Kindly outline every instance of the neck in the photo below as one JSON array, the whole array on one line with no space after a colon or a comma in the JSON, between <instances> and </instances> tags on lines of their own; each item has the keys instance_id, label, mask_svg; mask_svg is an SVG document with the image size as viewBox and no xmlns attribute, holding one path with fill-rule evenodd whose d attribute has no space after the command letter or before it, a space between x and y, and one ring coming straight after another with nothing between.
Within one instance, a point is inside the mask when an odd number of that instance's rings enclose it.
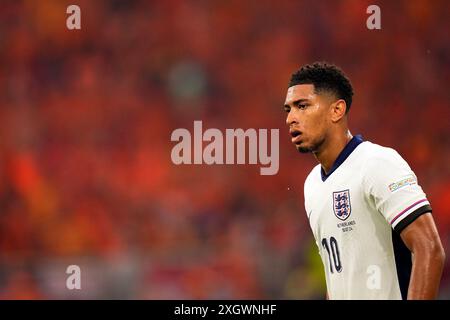
<instances>
[{"instance_id":1,"label":"neck","mask_svg":"<svg viewBox=\"0 0 450 320\"><path fill-rule=\"evenodd\" d=\"M329 139L324 142L318 151L313 154L321 165L326 174L330 171L335 161L344 148L347 144L353 137L348 130L343 134L332 135L332 139Z\"/></svg>"}]
</instances>

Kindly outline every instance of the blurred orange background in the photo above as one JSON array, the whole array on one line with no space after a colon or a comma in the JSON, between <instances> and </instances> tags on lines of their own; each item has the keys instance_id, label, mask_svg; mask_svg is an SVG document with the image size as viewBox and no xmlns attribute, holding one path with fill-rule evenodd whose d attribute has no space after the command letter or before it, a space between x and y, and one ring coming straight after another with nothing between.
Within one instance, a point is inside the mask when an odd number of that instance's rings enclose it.
<instances>
[{"instance_id":1,"label":"blurred orange background","mask_svg":"<svg viewBox=\"0 0 450 320\"><path fill-rule=\"evenodd\" d=\"M410 164L431 202L445 248L450 248L450 119L448 18L450 11L448 0L380 1L382 30L366 29L367 8L373 1L125 1L49 0L3 1L0 8L0 299L130 299L324 299L325 293L323 270L303 207L303 181L316 162L311 155L300 155L290 143L283 105L290 74L304 64L322 59L339 65L351 79L355 92L350 118L351 131L370 141L395 148ZM277 175L261 176L257 165L174 165L171 160L171 132L178 128L192 129L194 120L203 120L203 128L280 128L280 169ZM71 4L80 5L82 30L69 31L66 27L66 7ZM66 290L66 270L71 263L81 267L82 290ZM450 271L448 263L443 276L440 298L450 299Z\"/></svg>"}]
</instances>

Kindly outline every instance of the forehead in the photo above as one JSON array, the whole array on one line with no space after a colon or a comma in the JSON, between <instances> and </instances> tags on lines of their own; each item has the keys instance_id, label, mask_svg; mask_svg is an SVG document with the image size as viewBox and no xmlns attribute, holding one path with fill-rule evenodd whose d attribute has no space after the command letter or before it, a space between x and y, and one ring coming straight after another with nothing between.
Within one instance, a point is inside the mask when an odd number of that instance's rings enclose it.
<instances>
[{"instance_id":1,"label":"forehead","mask_svg":"<svg viewBox=\"0 0 450 320\"><path fill-rule=\"evenodd\" d=\"M313 99L317 96L314 92L314 85L312 84L299 84L301 85L296 85L288 88L286 98L285 104L289 104L297 100L304 99L312 100Z\"/></svg>"}]
</instances>

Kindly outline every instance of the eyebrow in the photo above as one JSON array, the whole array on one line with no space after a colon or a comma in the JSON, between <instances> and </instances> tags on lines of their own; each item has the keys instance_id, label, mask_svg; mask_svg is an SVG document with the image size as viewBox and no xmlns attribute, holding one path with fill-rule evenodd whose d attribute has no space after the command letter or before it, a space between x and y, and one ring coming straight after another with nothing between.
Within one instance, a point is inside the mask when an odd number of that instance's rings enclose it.
<instances>
[{"instance_id":1,"label":"eyebrow","mask_svg":"<svg viewBox=\"0 0 450 320\"><path fill-rule=\"evenodd\" d=\"M306 103L309 102L309 99L297 99L299 100L295 100L290 104L296 106L302 103ZM287 108L285 107L290 107L290 105L289 104L285 104L284 107Z\"/></svg>"}]
</instances>

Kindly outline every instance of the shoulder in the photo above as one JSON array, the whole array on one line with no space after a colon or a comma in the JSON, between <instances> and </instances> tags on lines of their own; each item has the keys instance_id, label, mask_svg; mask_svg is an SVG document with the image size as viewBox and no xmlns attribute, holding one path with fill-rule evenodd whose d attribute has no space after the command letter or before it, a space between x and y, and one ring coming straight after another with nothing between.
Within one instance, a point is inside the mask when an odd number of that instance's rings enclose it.
<instances>
[{"instance_id":1,"label":"shoulder","mask_svg":"<svg viewBox=\"0 0 450 320\"><path fill-rule=\"evenodd\" d=\"M321 169L321 165L319 164L317 164L310 172L305 180L304 184L304 188L305 194L310 190L315 183L321 179L321 175L320 171Z\"/></svg>"},{"instance_id":2,"label":"shoulder","mask_svg":"<svg viewBox=\"0 0 450 320\"><path fill-rule=\"evenodd\" d=\"M318 164L310 172L305 180L304 185L304 199L305 207L308 218L309 218L311 204L314 198L315 192L313 191L318 189L315 187L317 187L321 180L321 174L320 172L321 168L320 164Z\"/></svg>"},{"instance_id":3,"label":"shoulder","mask_svg":"<svg viewBox=\"0 0 450 320\"><path fill-rule=\"evenodd\" d=\"M391 166L402 166L407 165L406 161L403 158L395 149L388 147L383 146L367 141L361 144L362 150L362 156L365 162L365 166L367 169L384 168Z\"/></svg>"},{"instance_id":4,"label":"shoulder","mask_svg":"<svg viewBox=\"0 0 450 320\"><path fill-rule=\"evenodd\" d=\"M398 152L394 148L386 147L370 142L364 143L363 158L362 175L363 183L368 183L368 185L372 185L389 181L397 177L402 177L410 174L414 174L408 164Z\"/></svg>"}]
</instances>

